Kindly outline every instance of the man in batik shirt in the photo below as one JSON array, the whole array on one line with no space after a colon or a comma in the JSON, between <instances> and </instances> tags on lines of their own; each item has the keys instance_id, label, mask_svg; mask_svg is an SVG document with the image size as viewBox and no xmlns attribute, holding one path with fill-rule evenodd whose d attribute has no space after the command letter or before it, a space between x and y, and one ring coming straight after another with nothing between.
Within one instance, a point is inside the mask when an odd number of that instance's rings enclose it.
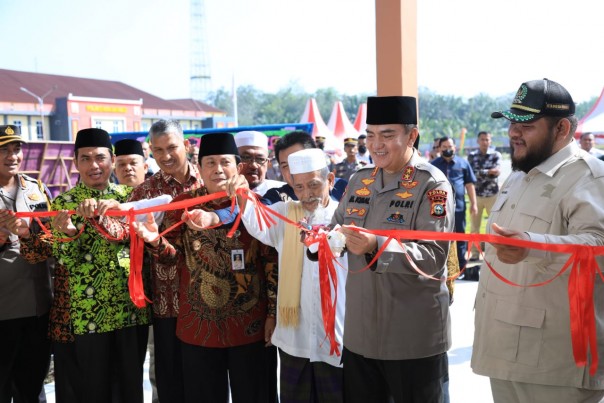
<instances>
[{"instance_id":1,"label":"man in batik shirt","mask_svg":"<svg viewBox=\"0 0 604 403\"><path fill-rule=\"evenodd\" d=\"M178 293L180 273L186 266L184 256L180 255L172 262L165 264L152 257L151 262L151 269L153 304L153 332L155 347L155 373L159 400L163 403L183 403L182 369L180 341L176 338L176 320L179 309L179 298ZM184 139L182 128L178 122L173 120L159 120L151 126L149 133L152 153L161 170L134 189L130 197L130 201L150 199L163 195L177 196L183 193L199 188L203 183L196 166L188 161L187 154L188 141ZM165 212L164 218L160 226L160 232L180 221L182 211L169 210ZM180 242L180 231L172 231L165 235L171 244Z\"/></svg>"},{"instance_id":2,"label":"man in batik shirt","mask_svg":"<svg viewBox=\"0 0 604 403\"><path fill-rule=\"evenodd\" d=\"M221 209L229 205L231 201L226 197L194 207L185 217L190 228L179 231L181 243L172 244L165 238L157 239L157 227L150 214L147 223L137 226L142 237L153 246L152 252L161 263L170 264L184 255L186 267L181 273L179 308L176 334L182 342L183 381L186 401L197 402L203 401L212 402L228 401L229 384L233 401L266 402L268 381L266 368L265 335L272 332L275 326L276 256L268 256L270 248L251 237L243 226L239 227L229 239L227 235L232 226L226 225L212 229L204 229L199 219L203 214L199 209L209 211ZM205 186L176 198L175 202L224 191L228 179L237 173L238 153L233 137L227 133L205 134L201 139L199 159L200 172ZM243 256L243 269L237 263L238 256Z\"/></svg>"},{"instance_id":3,"label":"man in batik shirt","mask_svg":"<svg viewBox=\"0 0 604 403\"><path fill-rule=\"evenodd\" d=\"M33 260L46 258L51 250L57 261L55 273L55 296L50 316L50 335L53 345L57 402L109 402L112 398L112 387L123 402L143 402L142 379L150 313L148 308L137 308L130 299L128 284L130 265L128 245L124 242L107 240L98 230L99 224L104 218L88 219L105 201L114 200L125 203L131 191L130 187L109 183L114 157L108 133L100 129L85 129L78 132L75 144L75 165L82 179L76 187L60 195L53 201L51 209L59 212L52 222L54 243L48 244L48 238L32 237L22 240L22 256ZM69 210L75 210L77 215L71 215Z\"/></svg>"}]
</instances>

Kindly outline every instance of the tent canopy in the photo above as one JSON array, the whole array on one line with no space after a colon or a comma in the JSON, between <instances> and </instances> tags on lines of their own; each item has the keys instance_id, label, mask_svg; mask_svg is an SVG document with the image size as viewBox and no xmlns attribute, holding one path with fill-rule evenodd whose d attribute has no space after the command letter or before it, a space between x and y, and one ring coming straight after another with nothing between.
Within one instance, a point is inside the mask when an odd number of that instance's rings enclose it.
<instances>
[{"instance_id":1,"label":"tent canopy","mask_svg":"<svg viewBox=\"0 0 604 403\"><path fill-rule=\"evenodd\" d=\"M366 125L367 111L367 103L361 103L359 106L355 120L354 124L353 124L356 130L361 134L366 134L366 130L367 124Z\"/></svg>"},{"instance_id":2,"label":"tent canopy","mask_svg":"<svg viewBox=\"0 0 604 403\"><path fill-rule=\"evenodd\" d=\"M345 110L341 101L336 101L333 107L331 115L327 126L333 133L335 137L343 146L343 139L348 137L352 137L356 138L359 134L356 128L352 124L346 114Z\"/></svg>"},{"instance_id":3,"label":"tent canopy","mask_svg":"<svg viewBox=\"0 0 604 403\"><path fill-rule=\"evenodd\" d=\"M322 137L329 138L333 136L333 134L328 128L320 114L317 104L316 100L314 98L310 98L307 103L303 114L300 120L300 123L314 123L313 127L312 136L317 138L317 136Z\"/></svg>"},{"instance_id":4,"label":"tent canopy","mask_svg":"<svg viewBox=\"0 0 604 403\"><path fill-rule=\"evenodd\" d=\"M599 138L604 138L604 89L598 99L587 114L579 121L575 137L578 138L584 133L590 132Z\"/></svg>"}]
</instances>

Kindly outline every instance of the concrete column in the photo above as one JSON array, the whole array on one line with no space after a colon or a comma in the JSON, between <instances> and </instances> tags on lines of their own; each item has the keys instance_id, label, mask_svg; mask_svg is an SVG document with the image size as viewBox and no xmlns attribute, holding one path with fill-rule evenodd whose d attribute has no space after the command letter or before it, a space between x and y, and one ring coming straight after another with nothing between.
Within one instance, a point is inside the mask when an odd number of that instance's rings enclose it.
<instances>
[{"instance_id":1,"label":"concrete column","mask_svg":"<svg viewBox=\"0 0 604 403\"><path fill-rule=\"evenodd\" d=\"M417 97L418 92L417 85L417 0L376 0L376 41L377 95L384 96L404 95Z\"/></svg>"}]
</instances>

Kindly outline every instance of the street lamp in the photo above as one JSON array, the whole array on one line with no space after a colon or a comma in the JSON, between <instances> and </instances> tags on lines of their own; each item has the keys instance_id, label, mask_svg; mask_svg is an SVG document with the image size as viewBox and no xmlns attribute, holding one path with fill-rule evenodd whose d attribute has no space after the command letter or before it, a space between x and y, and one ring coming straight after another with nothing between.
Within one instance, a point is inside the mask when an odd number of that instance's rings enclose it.
<instances>
[{"instance_id":1,"label":"street lamp","mask_svg":"<svg viewBox=\"0 0 604 403\"><path fill-rule=\"evenodd\" d=\"M40 134L43 140L44 136L43 132L44 128L44 122L43 109L44 101L43 103L44 98L54 91L54 90L59 86L55 85L53 87L41 96L39 96L30 91L26 88L24 87L20 87L20 90L32 96L38 100L39 104L40 120L41 118Z\"/></svg>"}]
</instances>

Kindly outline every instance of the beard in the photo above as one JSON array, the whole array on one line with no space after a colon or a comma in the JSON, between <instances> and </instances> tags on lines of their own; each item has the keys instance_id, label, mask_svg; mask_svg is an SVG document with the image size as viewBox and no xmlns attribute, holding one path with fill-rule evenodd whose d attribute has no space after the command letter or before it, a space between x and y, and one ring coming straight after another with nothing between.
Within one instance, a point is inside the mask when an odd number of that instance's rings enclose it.
<instances>
[{"instance_id":1,"label":"beard","mask_svg":"<svg viewBox=\"0 0 604 403\"><path fill-rule=\"evenodd\" d=\"M318 206L312 211L307 210L303 204L303 209L308 223L314 225L323 225L327 224L332 220L326 220L325 216L327 211L323 205L322 197L314 197L303 200L303 202L311 202L309 203L316 202Z\"/></svg>"},{"instance_id":2,"label":"beard","mask_svg":"<svg viewBox=\"0 0 604 403\"><path fill-rule=\"evenodd\" d=\"M555 139L555 135L552 129L546 139L548 140L543 144L530 148L527 147L525 156L521 157L515 157L514 146L511 144L512 156L512 169L516 171L521 171L526 173L546 160L552 155Z\"/></svg>"}]
</instances>

